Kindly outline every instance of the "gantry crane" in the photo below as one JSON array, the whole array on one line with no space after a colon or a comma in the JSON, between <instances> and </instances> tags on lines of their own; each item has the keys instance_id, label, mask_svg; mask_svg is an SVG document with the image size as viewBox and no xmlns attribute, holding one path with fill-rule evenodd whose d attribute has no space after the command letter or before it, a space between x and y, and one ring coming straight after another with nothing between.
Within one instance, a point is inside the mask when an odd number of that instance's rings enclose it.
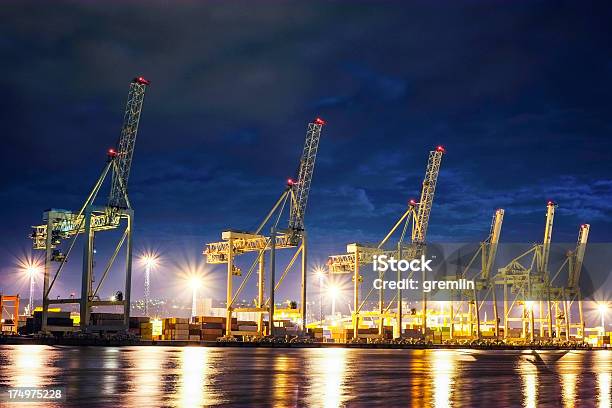
<instances>
[{"instance_id":1,"label":"gantry crane","mask_svg":"<svg viewBox=\"0 0 612 408\"><path fill-rule=\"evenodd\" d=\"M474 326L476 327L476 332L477 338L481 338L480 317L480 311L490 294L493 305L494 325L494 332L496 337L499 336L499 327L498 312L495 285L492 279L491 272L495 262L500 237L504 214L504 209L497 209L494 213L489 234L485 240L481 242L477 250L467 264L461 271L459 276L452 278L457 278L472 279L475 283L474 291L460 291L461 299L456 309L452 299L450 302L450 314L449 318L450 324L450 339L454 337L455 316L462 316L463 312L463 304L467 301L468 307L468 312L467 316L468 320L470 337L472 335ZM479 257L481 261L479 271L475 276L469 278L468 273L474 264ZM486 291L482 299L479 299L479 291Z\"/></svg>"},{"instance_id":2,"label":"gantry crane","mask_svg":"<svg viewBox=\"0 0 612 408\"><path fill-rule=\"evenodd\" d=\"M521 321L524 339L529 330L530 341L534 341L534 333L536 320L534 316L534 303L533 299L547 297L547 313L545 317L542 301L540 301L538 324L540 328L540 336L544 337L544 323L548 324L548 333L552 338L552 319L550 297L550 280L548 265L555 210L558 205L552 201L547 201L547 207L544 236L542 243L535 244L531 248L515 258L499 270L494 279L495 284L503 286L504 324L504 338L508 337L509 325L511 321ZM516 303L523 305L520 318L509 317ZM508 287L515 296L510 306L508 302ZM521 261L529 260L527 267Z\"/></svg>"},{"instance_id":3,"label":"gantry crane","mask_svg":"<svg viewBox=\"0 0 612 408\"><path fill-rule=\"evenodd\" d=\"M19 310L20 298L19 294L15 295L5 295L0 291L0 334L4 334L7 332L14 335L18 335L19 323ZM9 319L4 319L5 313Z\"/></svg>"},{"instance_id":4,"label":"gantry crane","mask_svg":"<svg viewBox=\"0 0 612 408\"><path fill-rule=\"evenodd\" d=\"M231 323L233 312L259 312L258 325L258 335L264 335L263 314L268 313L268 335L274 335L275 292L278 288L299 256L301 255L301 307L302 329L306 329L307 243L304 220L322 128L326 124L323 119L317 118L308 125L306 138L296 178L288 178L286 188L259 226L254 232L248 232L229 230L223 232L221 237L223 241L206 244L204 252L208 264L227 264L226 317L226 325L225 338L231 338L235 335L251 335L252 333L232 332ZM235 307L236 300L245 287L256 267L258 267L258 294L255 307ZM235 265L236 256L250 252L258 253L234 294L233 277L242 275L242 270ZM276 283L276 249L297 248L290 261ZM269 251L270 274L269 279L269 296L267 301L264 296L265 254ZM279 229L279 223L289 202L289 217L287 229ZM264 230L265 226L270 226L270 235L266 236Z\"/></svg>"},{"instance_id":5,"label":"gantry crane","mask_svg":"<svg viewBox=\"0 0 612 408\"><path fill-rule=\"evenodd\" d=\"M554 276L550 279L551 285L551 295L555 309L555 323L557 334L560 338L560 325L563 321L565 332L565 336L566 340L570 340L570 329L573 327L577 328L576 337L584 337L584 323L582 305L582 300L579 283L590 228L590 224L582 224L579 228L577 243L575 248L567 253L565 259ZM565 287L552 287L552 283L566 267L568 271L568 279ZM572 305L577 302L579 321L576 325L572 325L571 320Z\"/></svg>"},{"instance_id":6,"label":"gantry crane","mask_svg":"<svg viewBox=\"0 0 612 408\"><path fill-rule=\"evenodd\" d=\"M373 256L386 254L395 256L399 259L413 259L424 253L426 234L442 158L445 152L444 147L440 146L429 152L429 157L421 192L420 201L410 200L407 209L379 244L375 246L357 243L347 244L347 254L329 256L327 264L330 273L353 273L353 310L352 314L353 332L353 338L358 339L358 334L359 321L362 314L361 310L374 290L372 287L361 303L359 297L359 284L364 280L360 272L360 267L373 263ZM379 290L379 310L369 315L379 317L379 335L383 335L384 323L385 318L396 317L396 337L401 337L402 315L402 294L401 289L397 289L394 299L385 307L384 287ZM396 245L394 249L385 249L386 244L403 223L401 232ZM426 297L423 301L422 328L424 333L426 325ZM411 227L410 236L411 242L406 245L404 241L409 225ZM397 300L397 309L395 314L388 312L394 300ZM384 279L384 272L380 272L378 278ZM398 282L401 278L401 273L398 271Z\"/></svg>"},{"instance_id":7,"label":"gantry crane","mask_svg":"<svg viewBox=\"0 0 612 408\"><path fill-rule=\"evenodd\" d=\"M42 332L51 331L47 323L49 304L65 304L76 303L80 304L80 327L82 331L102 329L93 327L90 323L90 314L93 306L123 306L124 325L127 330L129 324L131 285L133 210L129 200L127 186L141 113L146 89L150 82L141 76L131 80L121 133L116 147L109 149L107 156L108 160L101 174L81 208L77 212L57 209L51 209L43 212L43 220L46 224L34 226L32 236L33 248L46 251L45 262L43 299ZM80 298L50 299L49 295L67 262L80 234L85 236L82 265L82 281ZM124 223L125 229L103 271L95 289L93 285L94 279L94 239L97 232L119 228ZM123 292L118 291L113 300L100 300L98 293L124 243L126 243L125 286ZM112 176L109 198L104 205L95 205L96 199L110 171ZM66 252L62 252L62 241L68 241ZM55 263L59 264L51 278L51 273Z\"/></svg>"}]
</instances>

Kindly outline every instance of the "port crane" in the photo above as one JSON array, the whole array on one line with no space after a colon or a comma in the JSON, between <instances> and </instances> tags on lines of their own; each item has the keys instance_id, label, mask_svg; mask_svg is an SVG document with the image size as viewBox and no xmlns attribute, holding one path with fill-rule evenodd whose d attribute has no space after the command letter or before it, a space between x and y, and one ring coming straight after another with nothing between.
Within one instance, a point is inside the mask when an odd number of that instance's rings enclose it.
<instances>
[{"instance_id":1,"label":"port crane","mask_svg":"<svg viewBox=\"0 0 612 408\"><path fill-rule=\"evenodd\" d=\"M424 179L422 185L420 201L410 200L406 210L383 239L376 245L353 243L347 245L347 250L345 254L329 256L327 264L329 273L343 274L352 272L353 278L353 310L352 314L353 332L353 337L356 341L360 335L358 331L360 318L368 314L379 318L379 335L383 335L385 318L396 317L396 337L400 337L403 313L402 308L402 294L401 289L397 289L395 296L387 306L385 306L385 295L383 286L379 291L379 310L372 313L362 312L363 307L374 290L373 286L360 303L359 296L359 284L364 280L360 272L361 267L373 263L373 256L386 254L395 256L399 259L414 259L424 253L426 235L438 177L442 158L445 153L444 146L437 146L434 150L430 151ZM401 231L394 249L386 249L385 246L397 231ZM424 334L426 326L426 298L424 293L423 301L422 322L422 329ZM389 310L395 299L397 303L397 310L394 316ZM409 237L411 243L404 243L409 226L411 228ZM384 279L384 272L380 272L377 278ZM398 282L401 278L401 272L398 271Z\"/></svg>"},{"instance_id":2,"label":"port crane","mask_svg":"<svg viewBox=\"0 0 612 408\"><path fill-rule=\"evenodd\" d=\"M570 330L572 327L576 328L576 337L584 337L585 326L584 322L582 306L582 300L579 282L587 244L590 227L590 224L582 224L579 228L577 243L574 249L566 253L565 259L554 276L551 279L551 296L555 310L555 324L557 334L560 338L561 328L562 323L565 330L565 339L570 341ZM552 287L552 282L567 268L568 275L567 284L563 287ZM572 307L575 303L578 307L578 313L579 321L576 325L571 323L571 317Z\"/></svg>"},{"instance_id":3,"label":"port crane","mask_svg":"<svg viewBox=\"0 0 612 408\"><path fill-rule=\"evenodd\" d=\"M91 325L90 318L92 307L99 306L122 306L124 318L123 322L126 330L129 326L131 287L132 246L133 219L134 211L129 200L127 187L145 93L150 82L142 77L135 77L130 84L122 129L116 146L107 151L107 163L79 211L52 209L43 212L43 225L33 226L32 240L34 249L45 251L45 261L43 295L42 332L53 331L47 324L49 305L78 303L80 307L80 328L83 332L105 329ZM80 298L50 299L49 294L65 266L80 235L85 237L82 261L82 281ZM116 229L124 226L124 230L104 268L96 287L94 289L94 241L96 233ZM123 291L118 291L112 300L100 300L99 295L100 289L122 248L126 243L125 285ZM111 172L110 193L105 205L96 204L97 196ZM68 248L63 252L62 244L65 240Z\"/></svg>"},{"instance_id":4,"label":"port crane","mask_svg":"<svg viewBox=\"0 0 612 408\"><path fill-rule=\"evenodd\" d=\"M495 284L491 274L495 262L502 226L505 209L497 209L493 216L489 233L486 239L480 243L478 248L465 267L461 269L459 276L452 276L453 279L458 278L471 279L475 282L474 291L459 291L461 297L456 307L452 298L449 307L450 314L449 319L449 332L451 340L454 337L455 331L456 317L463 318L463 306L466 302L468 307L467 317L469 328L469 334L471 337L476 327L476 335L479 340L481 336L480 311L490 295L493 306L493 323L495 336L499 337L499 320L496 295ZM468 277L468 273L476 263L480 259L480 266L477 273L472 277ZM479 292L486 291L482 299L479 299Z\"/></svg>"},{"instance_id":5,"label":"port crane","mask_svg":"<svg viewBox=\"0 0 612 408\"><path fill-rule=\"evenodd\" d=\"M496 284L503 286L504 328L504 338L507 338L511 321L520 321L522 325L522 335L525 339L528 330L530 341L534 341L534 335L536 319L534 315L534 298L546 298L547 315L545 316L543 304L540 299L539 315L538 321L540 330L540 336L544 338L544 324L547 323L549 333L552 337L552 319L550 297L550 279L548 266L555 211L557 204L552 201L548 201L546 215L544 234L542 242L535 244L528 250L513 259L507 264L499 269L494 279ZM523 305L520 317L509 317L515 305ZM509 305L508 289L516 296Z\"/></svg>"},{"instance_id":6,"label":"port crane","mask_svg":"<svg viewBox=\"0 0 612 408\"><path fill-rule=\"evenodd\" d=\"M301 261L301 307L302 329L306 331L307 237L304 220L322 129L326 122L322 118L317 118L308 124L305 141L296 178L289 178L283 192L255 231L251 232L228 230L221 233L222 241L207 244L203 252L208 264L227 264L226 311L226 323L225 338L231 339L235 335L253 335L251 332L232 331L232 316L234 312L255 312L259 314L257 335L262 336L264 332L263 315L268 313L268 335L274 335L275 292L299 257ZM256 267L258 271L258 294L255 307L235 307L236 302L254 272ZM248 253L256 253L255 259L251 264L235 292L233 288L233 276L242 276L242 270L235 265L235 257ZM276 277L276 250L281 249L293 249L297 248L277 282ZM269 297L265 299L264 289L265 271L265 256L269 251ZM288 206L289 211L287 228L279 228L280 221ZM270 234L266 235L265 228L270 227Z\"/></svg>"}]
</instances>

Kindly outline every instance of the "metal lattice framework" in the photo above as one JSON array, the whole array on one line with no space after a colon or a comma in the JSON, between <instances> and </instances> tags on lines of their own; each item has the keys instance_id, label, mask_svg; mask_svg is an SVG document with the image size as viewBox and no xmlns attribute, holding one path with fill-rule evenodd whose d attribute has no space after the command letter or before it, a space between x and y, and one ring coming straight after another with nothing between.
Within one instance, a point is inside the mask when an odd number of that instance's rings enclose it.
<instances>
[{"instance_id":1,"label":"metal lattice framework","mask_svg":"<svg viewBox=\"0 0 612 408\"><path fill-rule=\"evenodd\" d=\"M474 254L466 266L461 271L460 276L450 277L451 279L458 278L467 278L475 281L475 286L474 290L470 290L458 291L459 298L459 302L455 303L452 298L450 302L449 312L450 338L452 339L455 334L455 324L462 322L464 317L467 317L470 336L474 331L474 325L476 328L476 335L480 340L481 334L480 323L481 325L480 312L488 296L491 295L493 306L493 322L484 322L493 325L495 332L495 336L499 335L498 313L495 286L494 282L491 278L491 272L494 265L501 232L504 214L504 209L497 209L494 213L489 234L485 240L481 242L478 249ZM469 277L468 273L479 258L481 259L479 271L473 277ZM484 297L479 300L479 291L486 290ZM464 303L469 307L466 315L463 310ZM459 322L456 321L458 316Z\"/></svg>"},{"instance_id":2,"label":"metal lattice framework","mask_svg":"<svg viewBox=\"0 0 612 408\"><path fill-rule=\"evenodd\" d=\"M579 285L580 277L590 228L590 224L582 224L579 229L577 244L574 250L568 252L565 260L556 273L550 280L550 295L555 311L555 324L557 332L557 336L560 337L562 324L565 331L565 339L570 340L570 331L572 327L576 329L576 337L583 337L585 329L583 312L582 307L582 297ZM568 279L565 287L558 287L551 285L566 267L568 270ZM572 312L572 306L577 303L578 307L578 313L579 321L573 324L571 320Z\"/></svg>"},{"instance_id":3,"label":"metal lattice framework","mask_svg":"<svg viewBox=\"0 0 612 408\"><path fill-rule=\"evenodd\" d=\"M374 246L355 243L347 245L347 253L328 257L328 272L333 273L353 273L353 335L357 339L360 315L371 314L367 312L360 312L373 291L373 286L360 303L359 296L359 284L363 279L359 272L360 266L372 263L374 255L388 255L397 256L397 259L412 259L424 253L426 234L442 157L446 151L441 145L434 150L429 152L428 162L422 187L421 199L418 203L414 200L410 200L408 208L378 245ZM401 336L402 306L402 291L398 289L396 295L386 307L384 291L382 287L379 291L379 310L373 314L379 316L379 335L383 334L384 319L392 316L389 310L395 299L397 301L396 326L396 335ZM384 249L390 239L398 230L401 231L395 250ZM412 241L407 244L403 243L410 224L412 227L410 236ZM425 320L425 311L426 305L424 300L423 307L422 320ZM384 272L377 277L384 280ZM398 272L398 282L401 277Z\"/></svg>"},{"instance_id":4,"label":"metal lattice framework","mask_svg":"<svg viewBox=\"0 0 612 408\"><path fill-rule=\"evenodd\" d=\"M424 243L429 221L432 206L438 177L442 158L445 151L442 146L438 146L435 150L430 152L424 180L422 187L421 197L416 215L416 224L417 228L413 229L412 236L412 242L417 243Z\"/></svg>"},{"instance_id":5,"label":"metal lattice framework","mask_svg":"<svg viewBox=\"0 0 612 408\"><path fill-rule=\"evenodd\" d=\"M123 126L117 149L108 150L108 161L82 206L78 211L51 209L44 212L43 217L45 224L34 226L32 236L33 248L46 251L43 290L42 332L50 330L47 324L48 309L50 304L61 304L80 303L81 330L85 331L91 328L89 318L93 306L121 305L124 309L124 326L128 326L130 306L132 250L133 212L127 194L127 185L133 154L138 126L146 87L150 82L140 76L131 80ZM83 263L80 298L59 299L50 299L49 295L72 253L79 235L86 237L83 249ZM126 228L116 245L113 253L106 263L97 284L94 289L94 237L97 232L119 228L123 222ZM126 250L124 299L101 301L98 294L124 243ZM113 172L108 205L96 205L96 200L112 168ZM51 271L54 262L59 263L52 276ZM69 240L68 245L62 249L63 240Z\"/></svg>"},{"instance_id":6,"label":"metal lattice framework","mask_svg":"<svg viewBox=\"0 0 612 408\"><path fill-rule=\"evenodd\" d=\"M371 246L356 244L351 244L347 245L347 253L338 255L329 256L327 264L330 273L352 273L355 267L355 252L358 252L359 264L362 265L371 263L373 255L391 254L397 251L386 251L382 248L387 242L392 234L395 232L402 222L413 222L411 236L413 244L420 244L425 242L426 233L432 206L442 158L446 150L442 146L438 146L435 150L429 152L429 156L422 188L421 198L418 203L411 199L409 207L383 240L376 246ZM415 254L409 253L405 253L406 256ZM355 251L356 247L360 250Z\"/></svg>"},{"instance_id":7,"label":"metal lattice framework","mask_svg":"<svg viewBox=\"0 0 612 408\"><path fill-rule=\"evenodd\" d=\"M298 182L293 185L297 187L295 193L295 203L292 203L290 212L289 229L296 231L303 231L304 227L304 218L313 175L322 127L325 122L318 117L313 123L309 123L303 151L301 158L297 181Z\"/></svg>"},{"instance_id":8,"label":"metal lattice framework","mask_svg":"<svg viewBox=\"0 0 612 408\"><path fill-rule=\"evenodd\" d=\"M585 252L590 226L589 224L582 224L580 227L576 248L571 254L571 260L567 288L573 290L577 290L578 288Z\"/></svg>"},{"instance_id":9,"label":"metal lattice framework","mask_svg":"<svg viewBox=\"0 0 612 408\"><path fill-rule=\"evenodd\" d=\"M138 129L146 88L151 83L142 77L138 77L133 80L130 85L122 129L117 148L115 163L113 170L111 189L109 199L109 206L120 208L129 208L129 202L127 198L127 187Z\"/></svg>"},{"instance_id":10,"label":"metal lattice framework","mask_svg":"<svg viewBox=\"0 0 612 408\"><path fill-rule=\"evenodd\" d=\"M313 122L308 124L307 133L296 180L288 179L286 188L255 231L249 232L230 230L222 232L222 241L207 243L203 253L208 264L227 264L226 311L226 326L225 337L231 337L237 333L231 329L231 316L234 311L247 311L259 313L257 335L264 335L263 314L268 313L268 334L274 334L274 311L275 305L274 294L300 255L302 276L301 293L301 313L303 330L306 330L306 267L307 263L306 236L304 220L322 127L326 122L317 117ZM235 307L236 300L257 268L258 279L258 294L255 307ZM232 289L234 276L242 276L242 270L235 265L235 257L247 253L257 253L256 257L247 270L237 290ZM277 282L275 254L277 249L297 248ZM265 263L266 253L269 253L270 272L269 297L265 300L264 287ZM287 206L289 210L288 228L279 228L279 224ZM270 236L266 236L263 232L265 227L270 227Z\"/></svg>"},{"instance_id":11,"label":"metal lattice framework","mask_svg":"<svg viewBox=\"0 0 612 408\"><path fill-rule=\"evenodd\" d=\"M53 235L52 240L53 249L62 240L84 232L84 214L76 214L70 211L60 210L55 210L57 216L53 224L52 231ZM113 229L119 225L120 217L117 213L106 212L91 215L91 227L95 232ZM31 237L33 241L33 249L41 250L46 249L47 225L41 225L33 226L33 233Z\"/></svg>"},{"instance_id":12,"label":"metal lattice framework","mask_svg":"<svg viewBox=\"0 0 612 408\"><path fill-rule=\"evenodd\" d=\"M510 261L507 265L499 269L494 279L495 285L503 285L504 295L504 337L507 338L511 321L520 321L523 328L523 337L526 338L528 330L530 340L534 341L534 329L539 322L540 336L544 337L545 324L548 328L548 332L552 334L552 319L550 297L550 280L548 268L548 262L556 203L549 201L547 205L546 219L542 243L535 244L532 248ZM539 307L539 318L535 317L532 305L532 299L539 298L547 298L546 307ZM522 304L523 308L520 318L509 317L516 304ZM508 287L515 296L511 304L508 303L507 291Z\"/></svg>"}]
</instances>

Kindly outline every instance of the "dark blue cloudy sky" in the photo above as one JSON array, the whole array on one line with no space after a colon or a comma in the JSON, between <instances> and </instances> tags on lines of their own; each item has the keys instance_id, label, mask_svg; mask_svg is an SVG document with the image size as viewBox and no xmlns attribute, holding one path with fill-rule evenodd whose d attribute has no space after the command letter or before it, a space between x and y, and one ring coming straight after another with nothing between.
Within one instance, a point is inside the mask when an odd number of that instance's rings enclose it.
<instances>
[{"instance_id":1,"label":"dark blue cloudy sky","mask_svg":"<svg viewBox=\"0 0 612 408\"><path fill-rule=\"evenodd\" d=\"M167 266L154 281L154 295L159 295L185 258L200 263L202 246L226 228L247 229L254 227L284 188L284 181L295 171L308 121L319 115L326 119L307 217L312 263L323 263L329 253L342 251L347 241L378 241L404 210L409 199L418 196L428 151L439 143L447 146L428 235L431 241L478 241L486 235L495 208L506 208L503 241L537 242L541 237L547 199L558 201L554 241L574 242L580 222L591 223L591 241L612 241L612 222L612 114L612 9L604 2L493 2L489 1L415 2L271 2L64 2L49 4L5 1L0 14L0 122L4 153L0 165L2 216L0 288L8 293L26 289L25 283L14 278L15 257L29 252L29 226L39 222L44 208L78 208L104 165L106 148L113 145L119 133L129 80L138 73L152 81L145 103L130 182L130 198L136 210L135 249L158 248L163 254ZM78 289L77 271L81 261L74 259L57 294ZM222 287L222 271L212 268L211 273Z\"/></svg>"}]
</instances>

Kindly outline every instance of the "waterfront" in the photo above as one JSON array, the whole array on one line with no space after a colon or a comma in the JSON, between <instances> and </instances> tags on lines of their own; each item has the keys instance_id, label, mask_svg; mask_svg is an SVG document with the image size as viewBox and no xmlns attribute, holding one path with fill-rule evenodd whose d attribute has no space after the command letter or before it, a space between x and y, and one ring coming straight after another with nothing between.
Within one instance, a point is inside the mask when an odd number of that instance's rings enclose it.
<instances>
[{"instance_id":1,"label":"waterfront","mask_svg":"<svg viewBox=\"0 0 612 408\"><path fill-rule=\"evenodd\" d=\"M189 407L221 405L258 406L434 406L438 407L519 406L610 407L612 353L608 351L547 351L536 354L530 351L416 350L310 349L219 348L215 347L56 347L38 345L0 346L0 387L35 386L66 386L68 401L56 404L15 403L11 406L126 407Z\"/></svg>"}]
</instances>

